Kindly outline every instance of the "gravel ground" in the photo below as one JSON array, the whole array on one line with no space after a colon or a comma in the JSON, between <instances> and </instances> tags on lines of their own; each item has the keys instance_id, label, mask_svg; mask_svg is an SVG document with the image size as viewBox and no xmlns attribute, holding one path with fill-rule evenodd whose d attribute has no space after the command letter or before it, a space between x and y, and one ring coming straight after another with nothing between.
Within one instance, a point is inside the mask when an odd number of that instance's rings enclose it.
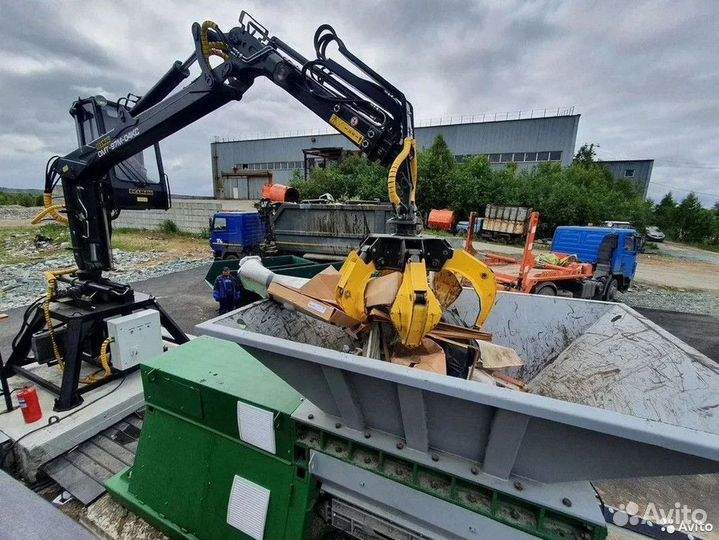
<instances>
[{"instance_id":1,"label":"gravel ground","mask_svg":"<svg viewBox=\"0 0 719 540\"><path fill-rule=\"evenodd\" d=\"M21 226L27 226L30 220L32 220L44 207L25 207L18 205L2 205L0 208L0 227Z\"/></svg>"},{"instance_id":2,"label":"gravel ground","mask_svg":"<svg viewBox=\"0 0 719 540\"><path fill-rule=\"evenodd\" d=\"M46 291L47 284L43 275L44 271L75 266L72 256L63 256L36 263L26 263L10 265L0 265L0 311L27 305ZM212 258L208 257L185 259L168 259L168 253L156 252L130 253L114 249L116 270L105 275L110 278L121 283L130 283L174 273L210 264Z\"/></svg>"},{"instance_id":3,"label":"gravel ground","mask_svg":"<svg viewBox=\"0 0 719 540\"><path fill-rule=\"evenodd\" d=\"M719 293L715 291L678 289L644 284L634 282L627 292L618 296L618 300L625 303L629 306L709 315L719 318Z\"/></svg>"}]
</instances>

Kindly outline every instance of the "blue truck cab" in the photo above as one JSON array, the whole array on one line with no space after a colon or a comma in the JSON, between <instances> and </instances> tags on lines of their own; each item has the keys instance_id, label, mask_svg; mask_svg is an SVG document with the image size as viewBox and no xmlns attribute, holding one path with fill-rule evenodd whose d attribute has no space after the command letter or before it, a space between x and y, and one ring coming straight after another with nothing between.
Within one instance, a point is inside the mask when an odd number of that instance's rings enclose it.
<instances>
[{"instance_id":1,"label":"blue truck cab","mask_svg":"<svg viewBox=\"0 0 719 540\"><path fill-rule=\"evenodd\" d=\"M261 243L265 238L265 229L264 224L256 211L244 211L240 212L219 212L209 219L210 245L216 259L237 259L246 254L257 252Z\"/></svg>"},{"instance_id":2,"label":"blue truck cab","mask_svg":"<svg viewBox=\"0 0 719 540\"><path fill-rule=\"evenodd\" d=\"M636 274L637 262L642 243L642 237L633 229L623 229L603 227L561 226L555 230L551 248L552 252L576 256L579 262L592 264L594 268L593 280L597 283L597 290L601 292L601 296L608 300L613 300L617 291L625 292Z\"/></svg>"}]
</instances>

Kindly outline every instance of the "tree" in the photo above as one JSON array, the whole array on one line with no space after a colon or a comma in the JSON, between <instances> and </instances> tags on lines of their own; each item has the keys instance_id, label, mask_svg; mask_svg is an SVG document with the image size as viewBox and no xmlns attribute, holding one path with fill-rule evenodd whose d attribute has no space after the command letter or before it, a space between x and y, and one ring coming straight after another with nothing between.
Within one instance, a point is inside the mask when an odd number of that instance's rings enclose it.
<instances>
[{"instance_id":1,"label":"tree","mask_svg":"<svg viewBox=\"0 0 719 540\"><path fill-rule=\"evenodd\" d=\"M677 239L692 242L703 242L707 237L711 236L711 231L713 222L711 212L703 208L699 199L694 192L690 192L677 207L675 217L677 228Z\"/></svg>"},{"instance_id":2,"label":"tree","mask_svg":"<svg viewBox=\"0 0 719 540\"><path fill-rule=\"evenodd\" d=\"M587 167L593 166L596 162L596 155L595 148L601 147L597 144L592 143L590 144L584 143L577 152L574 158L573 163Z\"/></svg>"},{"instance_id":3,"label":"tree","mask_svg":"<svg viewBox=\"0 0 719 540\"><path fill-rule=\"evenodd\" d=\"M304 180L298 172L293 180L292 184L304 199L315 199L326 193L330 193L335 199L348 199L377 200L387 201L387 172L385 168L360 156L348 156L338 164L325 169L321 168L314 169L308 179Z\"/></svg>"},{"instance_id":4,"label":"tree","mask_svg":"<svg viewBox=\"0 0 719 540\"><path fill-rule=\"evenodd\" d=\"M427 215L431 209L438 209L445 208L449 205L453 184L452 180L457 163L455 158L442 135L440 134L435 139L430 148L419 153L418 172L417 203L420 210Z\"/></svg>"},{"instance_id":5,"label":"tree","mask_svg":"<svg viewBox=\"0 0 719 540\"><path fill-rule=\"evenodd\" d=\"M656 225L663 230L666 235L673 237L676 229L676 221L677 204L673 197L671 190L659 202L654 209L654 220Z\"/></svg>"},{"instance_id":6,"label":"tree","mask_svg":"<svg viewBox=\"0 0 719 540\"><path fill-rule=\"evenodd\" d=\"M555 162L547 162L529 170L520 170L515 165L495 169L484 156L476 156L461 162L457 161L443 138L439 135L432 146L418 153L419 179L416 203L425 215L433 208L451 208L460 219L465 219L472 210L483 213L487 204L530 207L541 213L541 236L551 236L556 227L562 225L584 225L609 220L629 221L640 233L648 225L657 224L669 238L704 244L719 244L719 202L711 209L702 208L695 194L688 195L679 205L669 192L656 205L645 199L630 182L614 179L610 172L593 162L595 145L584 145L573 164L566 168ZM376 199L387 202L387 169L360 156L351 156L326 169L315 169L306 181L298 174L293 183L303 198L316 198L325 193L330 193L337 199Z\"/></svg>"}]
</instances>

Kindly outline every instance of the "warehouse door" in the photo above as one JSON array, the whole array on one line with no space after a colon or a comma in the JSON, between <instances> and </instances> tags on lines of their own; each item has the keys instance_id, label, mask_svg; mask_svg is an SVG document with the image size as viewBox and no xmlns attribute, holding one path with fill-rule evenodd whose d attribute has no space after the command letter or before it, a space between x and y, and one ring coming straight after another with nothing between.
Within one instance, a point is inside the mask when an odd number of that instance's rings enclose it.
<instances>
[{"instance_id":1,"label":"warehouse door","mask_svg":"<svg viewBox=\"0 0 719 540\"><path fill-rule=\"evenodd\" d=\"M253 178L248 178L248 200L259 200L262 196L263 186L267 183L268 179L265 177L257 177Z\"/></svg>"},{"instance_id":2,"label":"warehouse door","mask_svg":"<svg viewBox=\"0 0 719 540\"><path fill-rule=\"evenodd\" d=\"M223 193L226 198L239 199L248 199L248 181L247 177L241 176L228 176L223 179Z\"/></svg>"}]
</instances>

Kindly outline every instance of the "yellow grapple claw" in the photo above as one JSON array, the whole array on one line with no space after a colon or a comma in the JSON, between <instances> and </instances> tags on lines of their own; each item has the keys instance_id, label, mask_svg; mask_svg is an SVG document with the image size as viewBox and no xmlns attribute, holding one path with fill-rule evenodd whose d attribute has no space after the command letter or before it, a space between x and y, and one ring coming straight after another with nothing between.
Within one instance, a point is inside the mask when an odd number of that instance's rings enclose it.
<instances>
[{"instance_id":1,"label":"yellow grapple claw","mask_svg":"<svg viewBox=\"0 0 719 540\"><path fill-rule=\"evenodd\" d=\"M340 270L340 277L336 291L336 300L341 309L351 317L355 319L363 322L367 320L366 306L365 301L365 291L369 281L376 270L374 262L365 263L357 252L353 251L344 262Z\"/></svg>"},{"instance_id":2,"label":"yellow grapple claw","mask_svg":"<svg viewBox=\"0 0 719 540\"><path fill-rule=\"evenodd\" d=\"M479 327L484 323L492 310L496 299L496 280L493 272L487 265L463 250L456 249L451 259L446 262L442 269L444 271L450 271L466 279L471 285L477 294L480 300L480 311L474 326Z\"/></svg>"},{"instance_id":3,"label":"yellow grapple claw","mask_svg":"<svg viewBox=\"0 0 719 540\"><path fill-rule=\"evenodd\" d=\"M390 316L393 324L400 336L402 344L408 347L416 347L420 345L423 337L429 333L440 321L442 316L442 309L436 297L429 287L426 267L423 260L418 262L408 262L405 269L401 285L396 298L391 307Z\"/></svg>"}]
</instances>

